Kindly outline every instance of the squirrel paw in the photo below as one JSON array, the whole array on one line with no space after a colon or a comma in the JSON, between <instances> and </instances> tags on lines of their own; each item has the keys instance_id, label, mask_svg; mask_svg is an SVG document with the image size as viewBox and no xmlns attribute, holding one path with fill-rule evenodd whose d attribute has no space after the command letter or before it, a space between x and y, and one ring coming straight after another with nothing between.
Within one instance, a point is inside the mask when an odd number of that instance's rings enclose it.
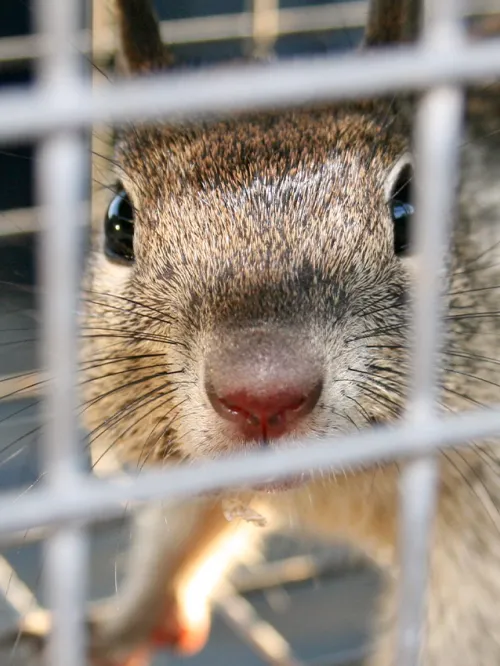
<instances>
[{"instance_id":1,"label":"squirrel paw","mask_svg":"<svg viewBox=\"0 0 500 666\"><path fill-rule=\"evenodd\" d=\"M196 610L196 614L189 612L173 600L166 603L166 610L161 621L153 633L151 643L157 648L166 648L184 656L192 655L201 651L207 642L210 630L210 609L202 604Z\"/></svg>"}]
</instances>

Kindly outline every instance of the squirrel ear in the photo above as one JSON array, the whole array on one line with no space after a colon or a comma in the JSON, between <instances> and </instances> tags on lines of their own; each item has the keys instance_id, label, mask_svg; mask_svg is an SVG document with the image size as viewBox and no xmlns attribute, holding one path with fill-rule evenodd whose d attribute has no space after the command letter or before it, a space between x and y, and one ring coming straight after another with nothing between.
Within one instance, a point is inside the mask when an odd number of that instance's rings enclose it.
<instances>
[{"instance_id":1,"label":"squirrel ear","mask_svg":"<svg viewBox=\"0 0 500 666\"><path fill-rule=\"evenodd\" d=\"M396 44L412 42L418 38L420 26L422 7L422 0L371 0L369 6L368 19L363 42L363 47L387 46Z\"/></svg>"},{"instance_id":2,"label":"squirrel ear","mask_svg":"<svg viewBox=\"0 0 500 666\"><path fill-rule=\"evenodd\" d=\"M118 22L121 63L126 72L134 74L147 73L165 69L172 65L173 59L171 54L162 42L158 20L149 0L116 0L117 16Z\"/></svg>"}]
</instances>

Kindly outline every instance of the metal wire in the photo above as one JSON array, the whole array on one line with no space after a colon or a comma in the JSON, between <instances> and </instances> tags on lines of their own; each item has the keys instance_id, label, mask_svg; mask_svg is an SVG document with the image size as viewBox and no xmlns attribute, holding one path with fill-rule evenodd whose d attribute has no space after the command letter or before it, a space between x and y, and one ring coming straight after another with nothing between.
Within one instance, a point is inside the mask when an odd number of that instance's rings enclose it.
<instances>
[{"instance_id":1,"label":"metal wire","mask_svg":"<svg viewBox=\"0 0 500 666\"><path fill-rule=\"evenodd\" d=\"M77 334L75 318L79 278L78 205L84 180L86 146L81 135L75 132L62 132L45 135L39 144L36 165L38 196L40 202L43 234L40 258L42 281L42 351L49 378L47 394L45 398L46 421L44 429L42 460L49 492L69 491L80 471L76 411L77 403L76 392ZM85 666L87 662L84 630L86 590L86 536L77 524L64 526L45 542L43 573L49 608L52 613L52 626L46 649L48 662L54 666ZM70 95L74 84L81 76L79 57L68 38L78 30L80 19L79 0L36 0L35 10L39 31L52 46L38 62L39 87L49 95Z\"/></svg>"},{"instance_id":2,"label":"metal wire","mask_svg":"<svg viewBox=\"0 0 500 666\"><path fill-rule=\"evenodd\" d=\"M0 95L0 141L35 137L41 140L37 167L40 210L44 237L41 259L44 320L43 343L45 365L51 380L48 401L43 464L48 473L46 486L15 500L6 493L0 500L0 537L36 527L55 526L46 549L46 582L54 620L48 655L52 666L85 666L84 613L86 570L86 536L82 524L121 515L125 503L187 497L193 494L281 478L308 469L342 468L401 457L408 459L401 477L401 559L402 569L397 666L416 666L421 643L429 534L434 514L437 474L434 452L440 449L500 434L500 411L488 410L441 419L435 412L436 384L436 354L441 343L440 300L437 289L443 274L442 258L450 224L457 165L456 149L462 98L458 85L500 74L500 41L472 45L464 42L458 21L463 13L459 0L427 0L424 40L416 47L365 55L350 55L341 60L330 57L164 77L162 81L121 82L90 91L83 80L74 46L79 34L77 0L37 0L37 14L43 45L36 54L41 56L39 83L31 90ZM107 482L85 477L79 469L75 412L76 307L78 254L77 230L81 224L81 188L87 147L79 132L95 123L164 118L177 123L206 114L362 96L417 89L424 92L417 123L417 180L419 184L417 250L425 264L415 295L415 340L413 397L406 419L396 427L315 443L290 451L254 453L241 458L171 471L150 471L134 479L125 477Z\"/></svg>"},{"instance_id":3,"label":"metal wire","mask_svg":"<svg viewBox=\"0 0 500 666\"><path fill-rule=\"evenodd\" d=\"M368 4L366 0L352 0L348 2L333 2L315 6L280 8L277 18L279 35L315 33L363 27L366 17ZM164 20L160 25L163 39L166 43L175 44L205 43L215 41L248 39L254 36L253 13L249 11L233 14ZM21 64L43 56L47 47L47 42L37 34L33 35L9 37L0 39L0 64ZM86 55L91 53L98 62L111 56L116 47L115 37L109 30L105 30L97 41L89 30L82 30L75 35L72 44L75 49ZM496 14L499 8L497 0L475 0L466 9L466 15L473 16Z\"/></svg>"},{"instance_id":4,"label":"metal wire","mask_svg":"<svg viewBox=\"0 0 500 666\"><path fill-rule=\"evenodd\" d=\"M121 516L125 505L160 500L171 500L219 490L292 477L306 469L312 472L329 469L338 470L372 463L428 454L447 447L466 446L468 441L498 436L500 432L500 411L492 409L476 411L440 419L430 418L423 420L416 429L413 424L402 424L395 428L381 427L372 431L335 438L326 438L321 442L304 440L300 449L258 452L206 464L161 471L143 471L138 477L105 480L83 477L75 479L71 489L59 489L55 492L39 489L21 497L5 492L0 505L0 536L45 525L58 525L75 521L97 521Z\"/></svg>"},{"instance_id":5,"label":"metal wire","mask_svg":"<svg viewBox=\"0 0 500 666\"><path fill-rule=\"evenodd\" d=\"M416 429L435 415L438 392L437 384L442 326L442 287L445 281L445 259L451 234L455 187L458 181L458 149L461 125L463 94L459 88L439 87L426 93L420 103L416 120L415 142L416 148L416 196L415 247L418 279L415 290L413 371L414 375L413 393L408 410L408 420ZM438 456L425 456L408 462L402 470L400 480L400 556L401 576L399 584L400 601L398 618L399 626L396 664L403 666L418 666L424 628L428 551L437 495L438 471ZM454 50L463 44L463 31L459 21L461 17L461 0L443 0L438 3L429 1L425 3L423 45L443 51Z\"/></svg>"},{"instance_id":6,"label":"metal wire","mask_svg":"<svg viewBox=\"0 0 500 666\"><path fill-rule=\"evenodd\" d=\"M0 100L0 142L32 138L48 132L75 129L97 123L119 123L128 121L164 119L172 123L180 123L208 114L228 114L240 109L277 108L289 105L428 89L437 85L468 83L498 76L500 72L500 39L441 50L432 45L394 50L380 50L375 53L347 55L341 59L333 56L300 59L266 65L242 66L159 76L153 80L137 80L100 86L93 92L82 86L74 86L71 95L66 90L52 96L37 88L31 91L5 92Z\"/></svg>"}]
</instances>

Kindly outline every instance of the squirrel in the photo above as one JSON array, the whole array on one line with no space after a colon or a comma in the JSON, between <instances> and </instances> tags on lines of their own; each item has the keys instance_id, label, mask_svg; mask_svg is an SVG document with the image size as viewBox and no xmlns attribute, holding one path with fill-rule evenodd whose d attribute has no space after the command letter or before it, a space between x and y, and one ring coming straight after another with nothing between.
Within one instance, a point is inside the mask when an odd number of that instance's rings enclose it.
<instances>
[{"instance_id":1,"label":"squirrel","mask_svg":"<svg viewBox=\"0 0 500 666\"><path fill-rule=\"evenodd\" d=\"M95 461L109 450L123 465L181 465L310 438L345 434L399 419L407 403L410 366L410 289L414 279L411 242L413 153L412 134L414 100L394 97L248 113L184 124L138 123L120 128L114 159L118 187L105 215L96 224L82 291L83 419L91 434ZM421 652L421 666L493 666L500 662L500 539L498 515L500 496L498 445L493 441L439 454L439 488L430 555L430 577L426 603L426 630ZM499 394L500 364L498 358L500 269L499 178L498 89L490 86L467 90L460 180L447 277L445 343L440 358L440 410L454 412L495 403ZM380 602L380 617L395 620L394 590L397 586L398 465L394 463L317 476L309 475L248 490L249 504L268 518L274 528L284 525L360 548L387 574L386 592ZM210 595L233 565L236 555L260 537L252 521L227 521L223 496L179 503L166 521L164 616L159 633L172 648L189 653L202 648L210 630ZM154 11L147 0L116 0L121 40L121 58L128 75L143 75L170 68L173 58L163 44ZM371 0L363 50L417 40L420 10L418 1ZM376 634L369 666L394 665L394 629Z\"/></svg>"}]
</instances>

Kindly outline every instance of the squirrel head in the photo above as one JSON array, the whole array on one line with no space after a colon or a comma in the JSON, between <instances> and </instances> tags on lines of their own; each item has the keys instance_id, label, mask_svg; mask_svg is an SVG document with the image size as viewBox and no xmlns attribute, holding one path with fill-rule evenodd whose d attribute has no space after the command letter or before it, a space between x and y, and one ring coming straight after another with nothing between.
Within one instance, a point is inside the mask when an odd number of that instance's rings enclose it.
<instances>
[{"instance_id":1,"label":"squirrel head","mask_svg":"<svg viewBox=\"0 0 500 666\"><path fill-rule=\"evenodd\" d=\"M140 124L121 130L115 155L120 192L111 204L96 239L87 274L86 321L97 331L83 343L90 381L86 382L86 419L96 437L105 436L126 457L145 459L213 457L256 446L277 446L291 439L345 432L398 416L404 403L409 274L408 235L412 215L411 190L410 121L398 101L383 99L252 114L179 126ZM151 73L171 63L149 5L141 0L118 1L124 63L130 73ZM364 48L387 45L413 38L416 14L413 3L372 2ZM92 366L93 359L104 359L116 369L110 374Z\"/></svg>"}]
</instances>

